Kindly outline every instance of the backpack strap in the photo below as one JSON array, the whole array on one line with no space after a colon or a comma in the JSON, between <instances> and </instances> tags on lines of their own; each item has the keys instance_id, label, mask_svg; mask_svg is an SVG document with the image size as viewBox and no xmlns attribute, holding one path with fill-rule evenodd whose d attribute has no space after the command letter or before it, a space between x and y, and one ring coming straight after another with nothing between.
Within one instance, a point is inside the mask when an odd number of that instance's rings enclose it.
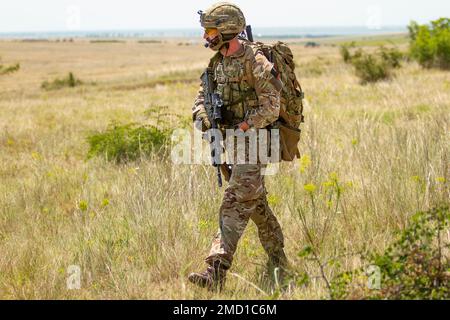
<instances>
[{"instance_id":1,"label":"backpack strap","mask_svg":"<svg viewBox=\"0 0 450 320\"><path fill-rule=\"evenodd\" d=\"M221 56L220 52L217 52L210 60L208 67L212 69L214 68L217 63L221 60L222 60L222 54Z\"/></svg>"},{"instance_id":2,"label":"backpack strap","mask_svg":"<svg viewBox=\"0 0 450 320\"><path fill-rule=\"evenodd\" d=\"M253 63L254 61L250 59L246 58L244 65L244 72L248 85L254 89L255 85L255 79L253 73ZM253 56L252 59L253 59L256 54L258 50L256 44L247 40L243 40L243 43L244 47L248 47L247 46L251 48L253 52Z\"/></svg>"}]
</instances>

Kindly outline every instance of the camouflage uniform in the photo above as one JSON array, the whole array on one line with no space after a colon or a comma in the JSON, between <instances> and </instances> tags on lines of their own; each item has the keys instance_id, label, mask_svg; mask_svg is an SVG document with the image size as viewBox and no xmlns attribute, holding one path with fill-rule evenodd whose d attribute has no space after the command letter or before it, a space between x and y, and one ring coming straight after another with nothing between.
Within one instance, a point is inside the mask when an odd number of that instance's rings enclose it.
<instances>
[{"instance_id":1,"label":"camouflage uniform","mask_svg":"<svg viewBox=\"0 0 450 320\"><path fill-rule=\"evenodd\" d=\"M254 221L258 228L259 236L261 242L270 259L277 264L285 264L286 260L283 249L284 245L283 235L279 223L269 207L266 197L267 193L264 183L264 177L261 173L262 164L238 164L233 166L228 188L226 190L220 210L220 226L219 231L213 242L211 249L206 261L211 266L220 265L224 270L230 269L237 246L250 218ZM251 128L261 129L276 121L279 115L281 82L275 78L271 73L273 66L266 58L262 52L256 51L244 41L243 49L234 55L227 57L223 57L219 53L211 62L215 72L216 89L224 101L223 124L223 129L234 128L238 124L246 120ZM203 92L200 88L193 110L194 119L200 120L207 116L203 104Z\"/></svg>"},{"instance_id":2,"label":"camouflage uniform","mask_svg":"<svg viewBox=\"0 0 450 320\"><path fill-rule=\"evenodd\" d=\"M269 262L279 266L285 265L284 242L280 226L268 205L266 197L267 193L264 183L264 177L261 173L263 166L258 164L237 164L232 166L229 181L220 210L219 232L213 241L210 252L206 260L208 267L204 273L191 273L188 278L197 285L211 289L217 285L223 286L226 272L231 266L238 243L250 219L256 223L262 245L269 256ZM216 93L219 93L223 101L221 130L234 129L245 121L251 130L264 128L276 121L280 113L280 92L282 88L282 82L274 76L273 65L267 59L261 50L244 40L241 40L240 50L229 56L218 52L211 60L209 66L214 72L214 82ZM213 6L205 12L199 11L201 24L204 29L209 48L215 51L228 50L230 41L236 42L237 37L245 28L245 18L241 10L234 4L221 2ZM195 121L201 121L203 130L209 129L210 123L204 104L204 93L201 87L193 108L193 117Z\"/></svg>"}]
</instances>

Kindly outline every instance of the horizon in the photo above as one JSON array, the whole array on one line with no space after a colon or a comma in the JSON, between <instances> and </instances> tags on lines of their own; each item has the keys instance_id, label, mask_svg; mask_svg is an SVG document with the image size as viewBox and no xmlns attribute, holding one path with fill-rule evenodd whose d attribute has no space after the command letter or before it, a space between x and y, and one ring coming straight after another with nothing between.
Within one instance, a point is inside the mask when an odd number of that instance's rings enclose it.
<instances>
[{"instance_id":1,"label":"horizon","mask_svg":"<svg viewBox=\"0 0 450 320\"><path fill-rule=\"evenodd\" d=\"M5 32L0 32L0 38L20 38L24 37L35 38L49 38L65 36L69 36L77 38L84 37L96 38L97 37L124 37L128 38L135 37L150 37L161 38L178 37L185 38L201 36L202 32L201 28L191 28L159 28L137 29L106 29L73 31L63 30L33 31ZM295 26L273 27L264 27L252 26L255 37L269 37L273 36L278 37L327 37L340 36L363 35L379 35L395 33L407 33L407 26L397 25L387 26L377 29L370 29L364 26L348 26Z\"/></svg>"}]
</instances>

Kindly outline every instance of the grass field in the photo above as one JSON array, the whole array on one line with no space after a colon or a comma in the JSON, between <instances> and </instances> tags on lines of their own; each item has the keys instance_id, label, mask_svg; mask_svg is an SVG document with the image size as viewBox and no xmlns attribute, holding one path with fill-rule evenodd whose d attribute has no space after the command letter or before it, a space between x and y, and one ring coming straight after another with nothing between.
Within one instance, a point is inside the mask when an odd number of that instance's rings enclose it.
<instances>
[{"instance_id":1,"label":"grass field","mask_svg":"<svg viewBox=\"0 0 450 320\"><path fill-rule=\"evenodd\" d=\"M0 41L0 55L4 64L21 63L20 71L0 78L0 298L7 299L153 299L270 298L273 294L262 283L261 276L266 257L259 243L255 226L250 224L241 242L224 293L210 293L191 286L186 279L187 273L205 268L203 261L218 225L218 213L223 191L217 188L214 169L206 166L176 166L155 156L127 164L117 165L100 158L87 160L86 136L95 131L105 129L111 121L152 123L156 120L145 115L145 111L155 107L188 120L199 83L198 78L212 53L200 45L180 45L176 42L142 43L135 41L100 43L78 40L74 42L22 42ZM299 276L306 274L311 278L307 285L294 287L281 295L282 299L328 299L326 283L339 273L362 265L359 253L384 250L414 213L449 200L450 73L437 70L425 70L412 62L405 62L393 80L365 86L360 85L350 66L340 61L339 48L328 45L308 49L297 43L292 46L298 67L298 75L306 95L305 121L301 143L302 160L292 164L284 164L279 174L267 179L270 203L281 223L286 237L286 248L294 273ZM50 91L41 89L42 82L66 76L71 71L85 83L78 87ZM68 267L72 265L81 267L81 290L67 290ZM301 258L299 254L306 245L313 245L318 259ZM377 37L358 44L367 45L384 42ZM340 198L331 186L336 182L339 186ZM406 51L406 45L400 42L400 48ZM172 121L174 128L183 124Z\"/></svg>"}]
</instances>

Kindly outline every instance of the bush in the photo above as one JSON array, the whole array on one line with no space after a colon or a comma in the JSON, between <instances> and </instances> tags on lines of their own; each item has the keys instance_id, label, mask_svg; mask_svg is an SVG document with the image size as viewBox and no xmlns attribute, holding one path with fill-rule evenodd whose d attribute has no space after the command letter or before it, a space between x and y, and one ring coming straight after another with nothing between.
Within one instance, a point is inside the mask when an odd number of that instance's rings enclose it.
<instances>
[{"instance_id":1,"label":"bush","mask_svg":"<svg viewBox=\"0 0 450 320\"><path fill-rule=\"evenodd\" d=\"M154 152L162 151L167 142L170 141L171 132L168 130L161 130L153 126L139 126L133 123L124 125L112 123L105 132L98 132L86 137L90 147L88 154L88 159L97 156L103 156L109 161L114 161L120 163L135 160L142 156L149 155Z\"/></svg>"},{"instance_id":2,"label":"bush","mask_svg":"<svg viewBox=\"0 0 450 320\"><path fill-rule=\"evenodd\" d=\"M308 41L310 42L306 42L305 47L306 48L316 48L320 47L320 43L319 43L312 41Z\"/></svg>"},{"instance_id":3,"label":"bush","mask_svg":"<svg viewBox=\"0 0 450 320\"><path fill-rule=\"evenodd\" d=\"M412 21L408 28L411 41L410 48L410 56L414 59L422 66L426 68L438 67L444 69L450 69L450 18L443 18L433 21L432 21L430 25L420 25Z\"/></svg>"},{"instance_id":4,"label":"bush","mask_svg":"<svg viewBox=\"0 0 450 320\"><path fill-rule=\"evenodd\" d=\"M369 257L369 265L379 270L379 288L369 289L368 284L369 277L363 269L340 274L332 283L332 298L339 299L450 299L450 262L448 253L450 249L450 243L444 241L443 237L450 226L450 213L448 205L425 212L420 212L414 215L409 227L401 233L398 239L383 254L374 254Z\"/></svg>"},{"instance_id":5,"label":"bush","mask_svg":"<svg viewBox=\"0 0 450 320\"><path fill-rule=\"evenodd\" d=\"M400 68L401 66L401 61L404 57L404 54L401 52L396 48L387 48L383 46L379 48L379 53L383 62L389 65L390 67L395 68Z\"/></svg>"},{"instance_id":6,"label":"bush","mask_svg":"<svg viewBox=\"0 0 450 320\"><path fill-rule=\"evenodd\" d=\"M392 66L379 56L362 52L361 50L356 57L352 58L351 62L355 69L357 75L361 80L362 84L370 83L388 79L392 76L391 70Z\"/></svg>"},{"instance_id":7,"label":"bush","mask_svg":"<svg viewBox=\"0 0 450 320\"><path fill-rule=\"evenodd\" d=\"M16 64L8 66L5 66L0 63L0 75L4 75L16 72L17 71L20 69L20 64ZM1 58L0 60L1 62Z\"/></svg>"},{"instance_id":8,"label":"bush","mask_svg":"<svg viewBox=\"0 0 450 320\"><path fill-rule=\"evenodd\" d=\"M350 44L345 44L341 46L340 47L340 53L342 58L345 63L350 63L352 58L352 56L350 50L350 49L355 47L355 43L353 42Z\"/></svg>"},{"instance_id":9,"label":"bush","mask_svg":"<svg viewBox=\"0 0 450 320\"><path fill-rule=\"evenodd\" d=\"M355 69L357 75L363 84L385 80L391 78L393 74L391 69L400 68L401 66L401 61L404 57L403 53L396 48L387 48L383 46L379 47L375 53L371 54L365 52L361 49L356 50L352 55L351 49L355 47L354 43L347 44L340 47L340 52L344 62L347 63L352 64Z\"/></svg>"},{"instance_id":10,"label":"bush","mask_svg":"<svg viewBox=\"0 0 450 320\"><path fill-rule=\"evenodd\" d=\"M60 79L56 79L51 82L45 81L41 84L41 88L47 90L55 90L60 89L66 87L72 88L78 86L82 84L82 81L76 78L72 72L69 72L69 73L66 78Z\"/></svg>"}]
</instances>

